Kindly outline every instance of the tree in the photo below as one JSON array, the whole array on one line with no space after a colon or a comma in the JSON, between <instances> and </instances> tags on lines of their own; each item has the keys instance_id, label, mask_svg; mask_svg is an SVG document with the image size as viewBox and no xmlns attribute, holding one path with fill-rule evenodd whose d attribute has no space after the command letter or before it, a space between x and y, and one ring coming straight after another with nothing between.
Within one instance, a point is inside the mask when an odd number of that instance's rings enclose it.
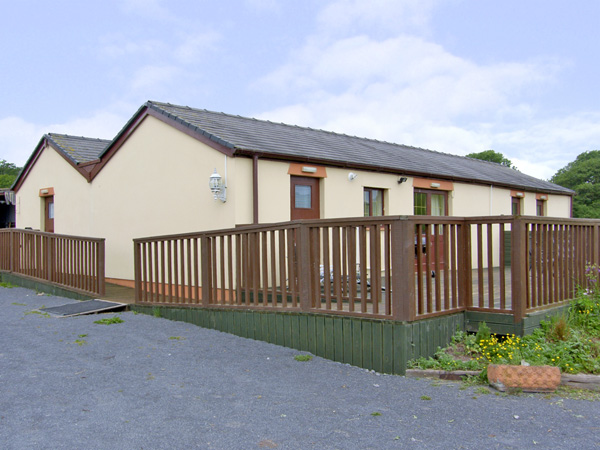
<instances>
[{"instance_id":1,"label":"tree","mask_svg":"<svg viewBox=\"0 0 600 450\"><path fill-rule=\"evenodd\" d=\"M582 153L572 162L557 172L550 180L552 182L561 186L569 188L576 192L573 202L573 213L574 217L583 218L600 218L600 150L593 150Z\"/></svg>"},{"instance_id":2,"label":"tree","mask_svg":"<svg viewBox=\"0 0 600 450\"><path fill-rule=\"evenodd\" d=\"M21 169L22 168L18 167L11 163L9 163L5 160L0 160L0 188L10 188L16 179Z\"/></svg>"},{"instance_id":3,"label":"tree","mask_svg":"<svg viewBox=\"0 0 600 450\"><path fill-rule=\"evenodd\" d=\"M491 150L486 150L481 152L468 154L467 157L483 160L496 163L512 168L516 169L516 168L509 159L507 159L502 153Z\"/></svg>"}]
</instances>

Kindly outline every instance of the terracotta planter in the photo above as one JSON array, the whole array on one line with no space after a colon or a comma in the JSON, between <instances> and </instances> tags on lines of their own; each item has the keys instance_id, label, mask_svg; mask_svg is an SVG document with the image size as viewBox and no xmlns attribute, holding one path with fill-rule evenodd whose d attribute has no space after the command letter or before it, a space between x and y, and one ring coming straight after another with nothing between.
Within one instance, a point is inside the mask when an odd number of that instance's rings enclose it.
<instances>
[{"instance_id":1,"label":"terracotta planter","mask_svg":"<svg viewBox=\"0 0 600 450\"><path fill-rule=\"evenodd\" d=\"M500 365L490 364L487 370L489 384L501 391L505 391L511 389L520 389L525 392L553 392L557 388L561 381L561 375L559 367L547 366Z\"/></svg>"}]
</instances>

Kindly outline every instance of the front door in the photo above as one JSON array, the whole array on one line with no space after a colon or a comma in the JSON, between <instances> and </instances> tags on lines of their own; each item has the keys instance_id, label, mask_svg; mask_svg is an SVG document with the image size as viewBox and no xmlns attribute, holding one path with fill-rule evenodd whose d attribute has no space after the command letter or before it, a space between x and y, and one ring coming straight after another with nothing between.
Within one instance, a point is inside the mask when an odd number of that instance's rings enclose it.
<instances>
[{"instance_id":1,"label":"front door","mask_svg":"<svg viewBox=\"0 0 600 450\"><path fill-rule=\"evenodd\" d=\"M320 219L319 182L319 178L294 176L291 176L291 220L302 219Z\"/></svg>"},{"instance_id":2,"label":"front door","mask_svg":"<svg viewBox=\"0 0 600 450\"><path fill-rule=\"evenodd\" d=\"M49 196L44 198L45 202L45 216L44 231L54 233L54 203L53 196Z\"/></svg>"}]
</instances>

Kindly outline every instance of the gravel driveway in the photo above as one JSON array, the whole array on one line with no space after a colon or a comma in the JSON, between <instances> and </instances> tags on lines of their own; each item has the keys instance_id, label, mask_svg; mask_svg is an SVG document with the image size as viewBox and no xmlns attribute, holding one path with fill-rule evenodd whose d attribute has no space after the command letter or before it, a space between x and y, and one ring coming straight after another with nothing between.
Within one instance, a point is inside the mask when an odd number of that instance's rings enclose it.
<instances>
[{"instance_id":1,"label":"gravel driveway","mask_svg":"<svg viewBox=\"0 0 600 450\"><path fill-rule=\"evenodd\" d=\"M307 363L293 360L298 351L169 320L133 313L92 315L69 318L57 318L33 312L36 308L76 302L68 299L43 295L23 288L0 288L0 449L263 449L447 449L600 448L600 403L535 395L507 396L457 384L383 375L316 357ZM97 319L118 316L125 322L111 325L94 324Z\"/></svg>"}]
</instances>

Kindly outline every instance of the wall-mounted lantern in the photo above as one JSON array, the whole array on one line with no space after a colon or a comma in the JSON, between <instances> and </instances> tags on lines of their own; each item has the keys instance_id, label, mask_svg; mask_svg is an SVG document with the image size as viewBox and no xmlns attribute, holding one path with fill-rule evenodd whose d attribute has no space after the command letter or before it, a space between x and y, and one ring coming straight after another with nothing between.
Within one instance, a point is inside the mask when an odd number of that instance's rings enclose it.
<instances>
[{"instance_id":1,"label":"wall-mounted lantern","mask_svg":"<svg viewBox=\"0 0 600 450\"><path fill-rule=\"evenodd\" d=\"M353 181L357 176L357 174L353 172L350 172L348 175L348 179L349 181Z\"/></svg>"},{"instance_id":2,"label":"wall-mounted lantern","mask_svg":"<svg viewBox=\"0 0 600 450\"><path fill-rule=\"evenodd\" d=\"M397 184L401 184L407 181L407 177L405 177L401 176L402 177L399 177L397 182L399 183Z\"/></svg>"},{"instance_id":3,"label":"wall-mounted lantern","mask_svg":"<svg viewBox=\"0 0 600 450\"><path fill-rule=\"evenodd\" d=\"M210 189L214 196L214 200L220 199L222 202L226 202L226 185L223 184L222 178L217 172L215 167L214 173L210 176L209 181L209 185Z\"/></svg>"}]
</instances>

